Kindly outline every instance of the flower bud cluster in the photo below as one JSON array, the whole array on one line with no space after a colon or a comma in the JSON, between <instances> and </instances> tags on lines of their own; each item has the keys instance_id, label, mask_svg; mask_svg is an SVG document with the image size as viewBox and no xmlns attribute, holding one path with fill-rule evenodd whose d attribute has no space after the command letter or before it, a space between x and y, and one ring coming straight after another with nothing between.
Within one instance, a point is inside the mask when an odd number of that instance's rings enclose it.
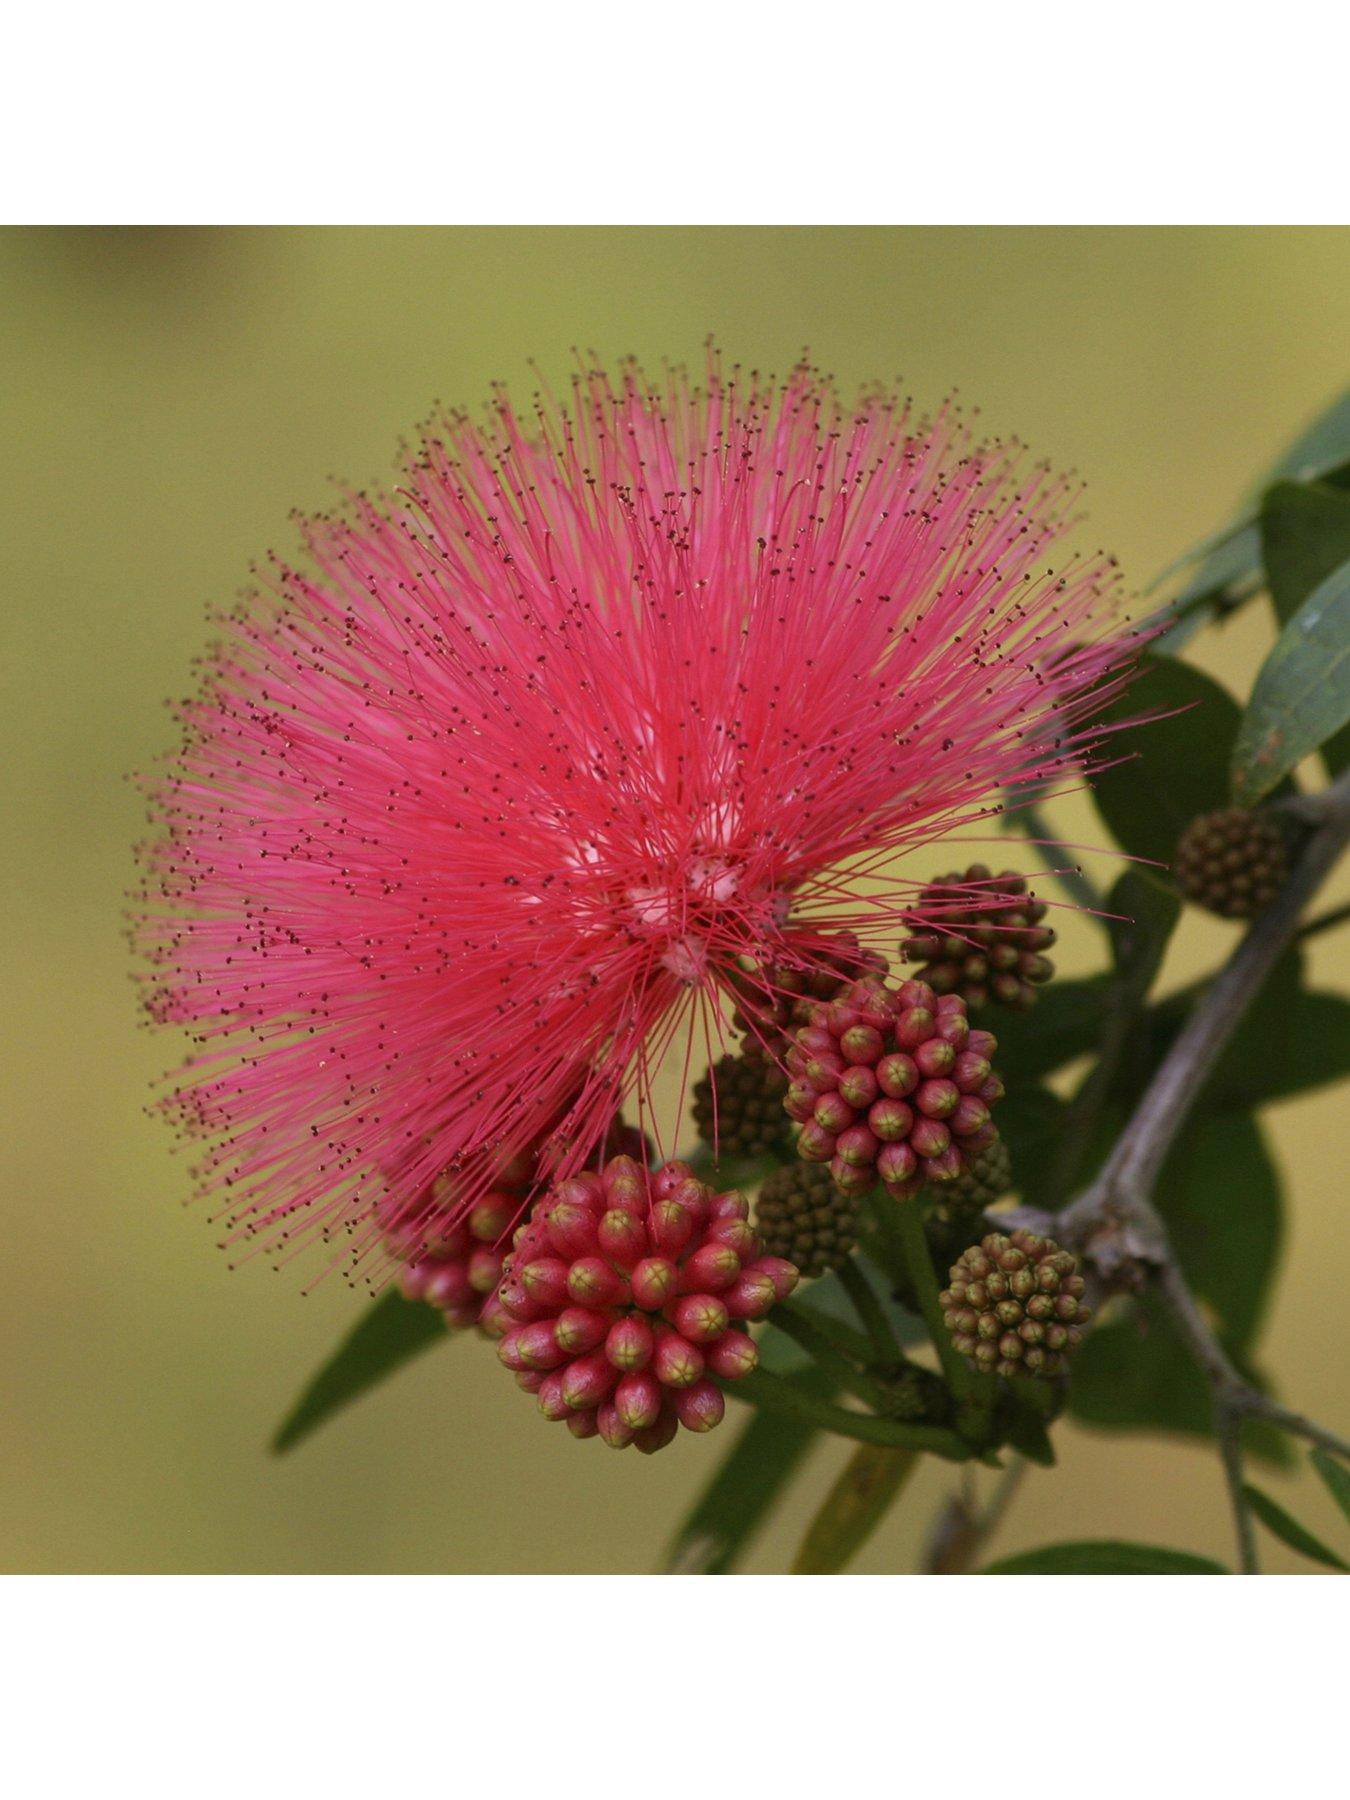
<instances>
[{"instance_id":1,"label":"flower bud cluster","mask_svg":"<svg viewBox=\"0 0 1350 1800\"><path fill-rule=\"evenodd\" d=\"M874 979L851 983L835 1000L814 1006L811 1023L798 1030L786 1061L792 1082L783 1105L801 1127L796 1147L803 1160L827 1164L842 1193L861 1194L881 1182L895 1199L911 1198L926 1181L952 1182L997 1135L990 1109L1005 1091L990 1062L998 1044L990 1033L970 1028L964 1001L957 995L938 996L926 982L908 981L895 990Z\"/></svg>"},{"instance_id":2,"label":"flower bud cluster","mask_svg":"<svg viewBox=\"0 0 1350 1800\"><path fill-rule=\"evenodd\" d=\"M726 1054L694 1085L693 1116L701 1141L715 1147L719 1155L760 1156L787 1149L789 1126L782 1107L788 1079L776 1063L762 1056Z\"/></svg>"},{"instance_id":3,"label":"flower bud cluster","mask_svg":"<svg viewBox=\"0 0 1350 1800\"><path fill-rule=\"evenodd\" d=\"M798 1270L785 1260L762 1255L759 1237L748 1222L749 1203L737 1193L718 1194L677 1161L652 1174L632 1158L614 1157L599 1171L561 1181L537 1204L529 1224L519 1233L495 1297L503 1330L497 1354L549 1420L564 1421L572 1435L651 1453L668 1445L679 1428L705 1432L721 1422L725 1405L718 1381L735 1381L755 1368L759 1355L747 1329L797 1286Z\"/></svg>"},{"instance_id":4,"label":"flower bud cluster","mask_svg":"<svg viewBox=\"0 0 1350 1800\"><path fill-rule=\"evenodd\" d=\"M381 1208L385 1249L403 1265L399 1286L406 1297L439 1307L452 1330L478 1325L491 1336L503 1329L493 1297L510 1247L512 1229L521 1218L540 1170L541 1153L550 1136L546 1131L516 1152L498 1157L492 1167L492 1187L465 1211L466 1196L461 1175L452 1170L435 1179L418 1206L408 1210L391 1195ZM644 1159L651 1153L650 1139L617 1114L608 1127L600 1149L593 1153L589 1166L595 1166L603 1155L627 1154Z\"/></svg>"},{"instance_id":5,"label":"flower bud cluster","mask_svg":"<svg viewBox=\"0 0 1350 1800\"><path fill-rule=\"evenodd\" d=\"M852 932L839 932L826 952L813 952L810 970L778 964L761 965L748 957L733 974L730 983L738 999L732 1021L743 1037L743 1056L760 1061L780 1059L790 1047L793 1031L809 1022L814 1004L833 999L851 982L865 977L884 978L889 966L886 957L873 950L865 950Z\"/></svg>"},{"instance_id":6,"label":"flower bud cluster","mask_svg":"<svg viewBox=\"0 0 1350 1800\"><path fill-rule=\"evenodd\" d=\"M386 1234L386 1246L404 1262L399 1283L406 1298L425 1301L443 1311L448 1327L463 1328L479 1323L483 1307L501 1279L509 1232L522 1207L521 1198L505 1191L493 1190L478 1200L464 1219L448 1227L403 1221Z\"/></svg>"},{"instance_id":7,"label":"flower bud cluster","mask_svg":"<svg viewBox=\"0 0 1350 1800\"><path fill-rule=\"evenodd\" d=\"M987 866L975 863L963 873L953 872L926 887L915 911L926 923L900 944L902 960L924 964L919 974L939 994L959 993L973 1013L990 1001L1025 1010L1035 1001L1036 987L1052 978L1055 966L1043 953L1055 943L1056 933L1042 924L1048 907L1028 894L1026 878L1011 870L994 877Z\"/></svg>"},{"instance_id":8,"label":"flower bud cluster","mask_svg":"<svg viewBox=\"0 0 1350 1800\"><path fill-rule=\"evenodd\" d=\"M816 1278L840 1267L849 1257L858 1241L859 1203L856 1197L840 1193L826 1167L797 1160L775 1170L763 1181L755 1202L755 1222L767 1251L793 1263L805 1278Z\"/></svg>"},{"instance_id":9,"label":"flower bud cluster","mask_svg":"<svg viewBox=\"0 0 1350 1800\"><path fill-rule=\"evenodd\" d=\"M1240 808L1226 808L1203 814L1192 821L1178 842L1175 867L1177 879L1187 899L1224 918L1252 919L1273 901L1287 877L1290 865L1290 843L1278 819L1267 813Z\"/></svg>"},{"instance_id":10,"label":"flower bud cluster","mask_svg":"<svg viewBox=\"0 0 1350 1800\"><path fill-rule=\"evenodd\" d=\"M964 1252L950 1271L950 1285L940 1296L946 1324L957 1349L980 1368L1006 1377L1022 1374L1052 1376L1062 1372L1065 1357L1080 1345L1091 1313L1081 1302L1085 1287L1074 1256L1049 1239L1019 1229L1008 1236L994 1232Z\"/></svg>"}]
</instances>

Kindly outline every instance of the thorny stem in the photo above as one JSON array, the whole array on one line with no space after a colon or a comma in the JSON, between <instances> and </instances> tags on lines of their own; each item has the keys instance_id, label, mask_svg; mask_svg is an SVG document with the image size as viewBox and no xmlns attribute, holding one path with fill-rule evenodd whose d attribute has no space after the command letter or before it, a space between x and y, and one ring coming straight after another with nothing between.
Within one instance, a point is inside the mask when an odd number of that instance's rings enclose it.
<instances>
[{"instance_id":1,"label":"thorny stem","mask_svg":"<svg viewBox=\"0 0 1350 1800\"><path fill-rule=\"evenodd\" d=\"M1210 1386L1217 1430L1234 1507L1243 1568L1255 1565L1245 1501L1241 1501L1240 1427L1248 1419L1261 1418L1289 1433L1350 1460L1350 1442L1261 1393L1235 1369L1187 1285L1152 1195L1162 1166L1221 1055L1267 976L1297 931L1299 915L1350 842L1350 771L1346 772L1309 808L1321 821L1298 855L1283 890L1254 924L1193 1011L1157 1071L1097 1178L1061 1215L1023 1209L1016 1219L1053 1233L1080 1253L1109 1284L1132 1267L1154 1282Z\"/></svg>"}]
</instances>

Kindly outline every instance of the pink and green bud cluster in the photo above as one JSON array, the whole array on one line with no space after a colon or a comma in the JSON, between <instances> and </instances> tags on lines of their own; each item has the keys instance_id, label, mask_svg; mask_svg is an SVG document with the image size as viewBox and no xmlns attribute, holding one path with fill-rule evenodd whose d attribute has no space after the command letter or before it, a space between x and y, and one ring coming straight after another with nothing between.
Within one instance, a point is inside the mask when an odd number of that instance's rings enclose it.
<instances>
[{"instance_id":1,"label":"pink and green bud cluster","mask_svg":"<svg viewBox=\"0 0 1350 1800\"><path fill-rule=\"evenodd\" d=\"M784 1104L790 1116L801 1125L796 1147L803 1160L828 1164L836 1185L846 1194L862 1194L880 1182L897 1200L912 1197L926 1181L951 1182L998 1136L990 1110L1005 1090L990 1066L997 1040L988 1032L970 1028L964 999L955 994L938 996L927 983L910 980L894 990L874 978L851 983L835 1000L815 1006L811 1023L798 1030L786 1060L791 1082Z\"/></svg>"},{"instance_id":2,"label":"pink and green bud cluster","mask_svg":"<svg viewBox=\"0 0 1350 1800\"><path fill-rule=\"evenodd\" d=\"M517 1239L495 1298L503 1328L497 1354L549 1420L564 1422L575 1437L600 1437L612 1447L654 1452L670 1442L680 1427L702 1433L720 1424L725 1406L719 1382L736 1380L755 1368L759 1355L747 1329L797 1286L798 1270L783 1259L765 1256L748 1218L750 1204L738 1193L718 1194L677 1161L652 1174L632 1158L619 1155L598 1171L561 1181L542 1199Z\"/></svg>"},{"instance_id":3,"label":"pink and green bud cluster","mask_svg":"<svg viewBox=\"0 0 1350 1800\"><path fill-rule=\"evenodd\" d=\"M488 1335L497 1336L507 1326L495 1294L513 1238L518 1242L528 1225L517 1225L539 1176L543 1140L540 1136L513 1153L496 1157L491 1168L492 1189L471 1202L462 1172L448 1171L436 1179L414 1208L401 1210L392 1196L382 1206L384 1248L404 1265L399 1283L406 1298L428 1302L442 1311L451 1329L477 1325ZM630 1154L640 1157L650 1154L650 1139L617 1114L588 1160L588 1167L597 1167L605 1155Z\"/></svg>"},{"instance_id":4,"label":"pink and green bud cluster","mask_svg":"<svg viewBox=\"0 0 1350 1800\"><path fill-rule=\"evenodd\" d=\"M753 1060L776 1062L790 1046L795 1028L809 1023L815 1004L835 999L849 983L865 977L885 978L889 965L886 957L875 950L863 948L855 933L844 931L832 935L830 949L813 951L814 966L805 969L774 963L761 964L751 957L742 957L727 979L736 1000L732 1023L742 1035L742 1055Z\"/></svg>"},{"instance_id":5,"label":"pink and green bud cluster","mask_svg":"<svg viewBox=\"0 0 1350 1800\"><path fill-rule=\"evenodd\" d=\"M458 1329L489 1322L482 1317L500 1280L509 1244L509 1232L522 1207L520 1197L496 1189L484 1195L459 1222L449 1225L432 1225L414 1220L401 1221L386 1232L386 1247L403 1262L399 1285L407 1299L425 1301L442 1311L448 1326Z\"/></svg>"}]
</instances>

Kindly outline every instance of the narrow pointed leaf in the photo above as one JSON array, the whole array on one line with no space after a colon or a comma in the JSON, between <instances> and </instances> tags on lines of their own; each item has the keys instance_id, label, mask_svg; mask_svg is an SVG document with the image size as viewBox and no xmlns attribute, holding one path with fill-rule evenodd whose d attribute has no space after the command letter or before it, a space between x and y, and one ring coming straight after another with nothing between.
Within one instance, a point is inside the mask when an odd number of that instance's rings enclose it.
<instances>
[{"instance_id":1,"label":"narrow pointed leaf","mask_svg":"<svg viewBox=\"0 0 1350 1800\"><path fill-rule=\"evenodd\" d=\"M1098 1575L1113 1574L1136 1575L1218 1575L1231 1573L1223 1565L1209 1558L1167 1548L1113 1540L1086 1540L1053 1545L1000 1560L979 1572L985 1574L1020 1575Z\"/></svg>"},{"instance_id":2,"label":"narrow pointed leaf","mask_svg":"<svg viewBox=\"0 0 1350 1800\"><path fill-rule=\"evenodd\" d=\"M1305 486L1282 482L1268 492L1262 508L1263 553L1272 603L1282 625L1291 620L1315 589L1350 559L1350 495L1323 482ZM1324 743L1321 751L1329 769L1335 775L1350 763L1350 730L1340 730Z\"/></svg>"},{"instance_id":3,"label":"narrow pointed leaf","mask_svg":"<svg viewBox=\"0 0 1350 1800\"><path fill-rule=\"evenodd\" d=\"M1315 1470L1346 1518L1350 1523L1350 1469L1320 1448L1312 1452L1311 1460Z\"/></svg>"},{"instance_id":4,"label":"narrow pointed leaf","mask_svg":"<svg viewBox=\"0 0 1350 1800\"><path fill-rule=\"evenodd\" d=\"M1174 598L1146 619L1146 626L1168 623L1167 633L1153 642L1153 654L1174 655L1209 621L1220 606L1231 607L1259 592L1261 559L1260 532L1251 521L1235 524L1217 538L1211 538L1157 579L1157 585L1195 556L1203 556L1200 566Z\"/></svg>"},{"instance_id":5,"label":"narrow pointed leaf","mask_svg":"<svg viewBox=\"0 0 1350 1800\"><path fill-rule=\"evenodd\" d=\"M440 1313L428 1304L406 1301L396 1289L390 1289L367 1311L325 1364L317 1371L278 1430L270 1446L275 1455L290 1450L330 1418L435 1343L447 1341L450 1335Z\"/></svg>"},{"instance_id":6,"label":"narrow pointed leaf","mask_svg":"<svg viewBox=\"0 0 1350 1800\"><path fill-rule=\"evenodd\" d=\"M741 1560L777 1499L821 1434L808 1421L756 1410L751 1416L677 1533L666 1555L667 1573L727 1574ZM832 1384L819 1371L807 1368L791 1378L800 1389L826 1400L832 1396Z\"/></svg>"},{"instance_id":7,"label":"narrow pointed leaf","mask_svg":"<svg viewBox=\"0 0 1350 1800\"><path fill-rule=\"evenodd\" d=\"M1350 1566L1297 1521L1272 1498L1251 1484L1244 1484L1243 1493L1255 1514L1272 1533L1294 1551L1324 1566L1341 1571L1350 1570Z\"/></svg>"},{"instance_id":8,"label":"narrow pointed leaf","mask_svg":"<svg viewBox=\"0 0 1350 1800\"><path fill-rule=\"evenodd\" d=\"M1232 793L1241 804L1254 805L1265 796L1304 758L1350 721L1350 563L1345 563L1317 587L1289 621L1258 676L1234 746L1232 765Z\"/></svg>"},{"instance_id":9,"label":"narrow pointed leaf","mask_svg":"<svg viewBox=\"0 0 1350 1800\"><path fill-rule=\"evenodd\" d=\"M916 1452L864 1443L854 1452L811 1523L793 1565L794 1574L830 1574L843 1569L872 1534L898 1496L919 1461Z\"/></svg>"}]
</instances>

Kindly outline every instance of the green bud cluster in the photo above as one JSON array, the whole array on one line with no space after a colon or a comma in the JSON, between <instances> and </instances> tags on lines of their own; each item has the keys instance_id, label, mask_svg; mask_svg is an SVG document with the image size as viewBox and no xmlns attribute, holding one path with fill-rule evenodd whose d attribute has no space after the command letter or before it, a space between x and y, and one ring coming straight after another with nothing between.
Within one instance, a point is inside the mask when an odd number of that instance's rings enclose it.
<instances>
[{"instance_id":1,"label":"green bud cluster","mask_svg":"<svg viewBox=\"0 0 1350 1800\"><path fill-rule=\"evenodd\" d=\"M1053 1376L1062 1372L1065 1357L1079 1346L1091 1312L1081 1303L1085 1285L1074 1256L1048 1239L1020 1229L1009 1236L993 1232L962 1254L950 1271L950 1285L940 1296L946 1324L956 1348L980 1368L1006 1377L1022 1374Z\"/></svg>"}]
</instances>

